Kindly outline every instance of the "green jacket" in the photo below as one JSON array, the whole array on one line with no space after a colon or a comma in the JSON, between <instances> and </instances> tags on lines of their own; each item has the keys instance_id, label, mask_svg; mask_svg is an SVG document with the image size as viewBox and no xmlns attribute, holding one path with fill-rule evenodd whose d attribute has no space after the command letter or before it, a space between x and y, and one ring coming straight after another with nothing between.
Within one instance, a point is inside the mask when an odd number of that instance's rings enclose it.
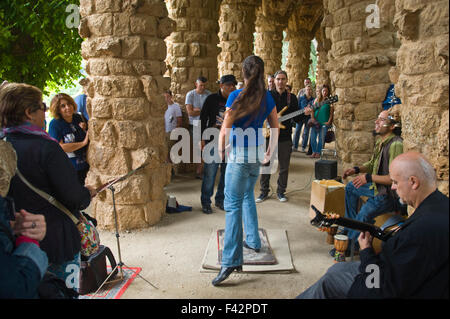
<instances>
[{"instance_id":1,"label":"green jacket","mask_svg":"<svg viewBox=\"0 0 450 319\"><path fill-rule=\"evenodd\" d=\"M389 175L389 166L394 158L403 153L403 140L399 137L392 133L383 142L381 138L377 140L374 148L374 152L370 160L362 165L368 170L366 171L374 175ZM374 190L374 195L390 193L390 187L384 185L372 183L373 184L369 187Z\"/></svg>"}]
</instances>

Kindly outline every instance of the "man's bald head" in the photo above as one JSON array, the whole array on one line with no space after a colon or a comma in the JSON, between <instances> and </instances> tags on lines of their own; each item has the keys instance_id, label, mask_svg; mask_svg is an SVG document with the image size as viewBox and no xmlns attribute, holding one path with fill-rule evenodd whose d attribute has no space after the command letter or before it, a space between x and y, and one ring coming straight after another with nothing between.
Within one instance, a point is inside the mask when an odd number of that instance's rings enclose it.
<instances>
[{"instance_id":1,"label":"man's bald head","mask_svg":"<svg viewBox=\"0 0 450 319\"><path fill-rule=\"evenodd\" d=\"M411 176L416 176L422 183L426 183L430 185L436 185L437 180L435 171L433 167L429 161L420 153L415 151L409 151L411 152L404 153L396 157L392 163L392 167L398 166L400 175L405 179L409 178Z\"/></svg>"},{"instance_id":2,"label":"man's bald head","mask_svg":"<svg viewBox=\"0 0 450 319\"><path fill-rule=\"evenodd\" d=\"M429 161L421 154L414 151L410 151L396 157L392 162L389 169L392 182L392 189L396 191L402 201L414 207L416 207L427 196L437 188L437 180L435 170Z\"/></svg>"}]
</instances>

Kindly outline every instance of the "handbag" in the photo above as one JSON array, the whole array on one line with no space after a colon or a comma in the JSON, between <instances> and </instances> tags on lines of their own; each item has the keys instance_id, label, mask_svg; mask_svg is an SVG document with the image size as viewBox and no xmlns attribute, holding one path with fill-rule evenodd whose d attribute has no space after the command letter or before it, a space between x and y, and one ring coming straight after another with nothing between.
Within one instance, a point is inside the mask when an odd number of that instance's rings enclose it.
<instances>
[{"instance_id":1,"label":"handbag","mask_svg":"<svg viewBox=\"0 0 450 319\"><path fill-rule=\"evenodd\" d=\"M311 127L316 127L314 128L318 129L320 128L320 124L316 119L312 118L310 118L307 123L308 127L313 128Z\"/></svg>"},{"instance_id":2,"label":"handbag","mask_svg":"<svg viewBox=\"0 0 450 319\"><path fill-rule=\"evenodd\" d=\"M107 246L100 245L99 250L90 256L81 258L80 283L79 294L84 295L89 293L94 292L104 283L107 278L110 280L114 278L118 273L118 269L116 269L117 264L111 251ZM107 270L106 261L106 256L114 272L108 274Z\"/></svg>"},{"instance_id":3,"label":"handbag","mask_svg":"<svg viewBox=\"0 0 450 319\"><path fill-rule=\"evenodd\" d=\"M81 240L81 255L85 256L89 256L96 252L99 248L100 242L99 234L92 221L87 220L85 216L81 212L79 218L77 218L63 205L50 195L40 190L35 187L22 175L18 169L16 171L20 179L31 189L39 195L45 199L51 204L63 212L73 221L77 228L80 234Z\"/></svg>"},{"instance_id":4,"label":"handbag","mask_svg":"<svg viewBox=\"0 0 450 319\"><path fill-rule=\"evenodd\" d=\"M325 135L325 143L330 143L334 141L335 141L335 134L333 130L332 129L328 129L328 130Z\"/></svg>"}]
</instances>

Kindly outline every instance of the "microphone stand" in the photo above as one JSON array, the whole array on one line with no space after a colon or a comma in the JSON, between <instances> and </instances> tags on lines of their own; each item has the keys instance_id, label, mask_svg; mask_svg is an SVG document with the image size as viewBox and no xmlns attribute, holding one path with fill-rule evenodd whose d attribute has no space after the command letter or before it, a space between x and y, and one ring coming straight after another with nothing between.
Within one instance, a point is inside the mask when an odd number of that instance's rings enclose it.
<instances>
[{"instance_id":1,"label":"microphone stand","mask_svg":"<svg viewBox=\"0 0 450 319\"><path fill-rule=\"evenodd\" d=\"M122 261L120 243L120 236L118 228L118 221L115 200L115 189L113 185L116 183L124 180L135 173L137 171L141 169L148 164L144 164L136 169L131 171L125 175L119 178L112 181L106 186L101 186L100 191L102 191L107 188L111 191L112 196L114 217L115 225L115 233L117 245L119 261L114 268L92 296L93 298L97 294L106 283L112 283L124 280L123 268L124 266L131 270L132 272L136 274L136 272L129 267ZM118 269L120 272L120 278L109 281L108 282L109 278L116 274ZM156 289L158 288L138 273L137 272L137 277L138 276L145 281L150 285Z\"/></svg>"}]
</instances>

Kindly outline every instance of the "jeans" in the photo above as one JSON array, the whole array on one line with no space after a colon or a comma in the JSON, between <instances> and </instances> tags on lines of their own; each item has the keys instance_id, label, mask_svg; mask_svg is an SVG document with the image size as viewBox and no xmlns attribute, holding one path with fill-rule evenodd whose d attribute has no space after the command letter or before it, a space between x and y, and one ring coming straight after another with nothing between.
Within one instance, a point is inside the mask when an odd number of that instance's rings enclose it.
<instances>
[{"instance_id":1,"label":"jeans","mask_svg":"<svg viewBox=\"0 0 450 319\"><path fill-rule=\"evenodd\" d=\"M284 194L286 190L288 181L288 175L289 171L290 161L292 150L292 144L291 140L286 140L288 141L283 141L278 143L278 154L279 174L277 182L277 194ZM271 174L261 174L260 183L260 189L262 194L268 194L270 189L270 180Z\"/></svg>"},{"instance_id":2,"label":"jeans","mask_svg":"<svg viewBox=\"0 0 450 319\"><path fill-rule=\"evenodd\" d=\"M329 126L322 124L319 129L314 128L311 128L311 139L310 141L313 153L318 153L320 154L324 146L324 142L326 133L329 127Z\"/></svg>"},{"instance_id":3,"label":"jeans","mask_svg":"<svg viewBox=\"0 0 450 319\"><path fill-rule=\"evenodd\" d=\"M204 163L203 173L203 177L201 191L201 202L202 206L209 205L211 204L211 196L213 195L216 176L218 170L220 165L220 178L215 197L215 203L223 205L224 201L224 191L225 179L226 163L218 163L214 162L212 163Z\"/></svg>"},{"instance_id":4,"label":"jeans","mask_svg":"<svg viewBox=\"0 0 450 319\"><path fill-rule=\"evenodd\" d=\"M243 224L245 229L246 239L247 244L251 247L257 249L261 248L261 242L258 231L258 224L257 213L254 195L254 187L258 178L260 169L260 164L259 160L255 161L249 160L249 157L257 155L257 147L233 148L226 168L225 181L225 196L224 207L226 212L225 219L225 224L224 245L222 255L222 267L231 267L243 265Z\"/></svg>"},{"instance_id":5,"label":"jeans","mask_svg":"<svg viewBox=\"0 0 450 319\"><path fill-rule=\"evenodd\" d=\"M396 207L395 200L388 195L374 195L374 190L369 188L372 183L367 183L358 188L355 187L351 181L345 188L345 217L364 222L374 223L374 218L382 214L393 211ZM360 232L356 230L348 229L348 238L354 242L356 242ZM370 197L367 201L361 208L359 212L357 212L359 198L362 196Z\"/></svg>"},{"instance_id":6,"label":"jeans","mask_svg":"<svg viewBox=\"0 0 450 319\"><path fill-rule=\"evenodd\" d=\"M302 148L306 148L307 145L310 132L310 128L307 124L310 117L307 117L296 124L296 127L293 140L293 148L297 150L299 145L299 141L302 128L304 126L304 130L302 136Z\"/></svg>"},{"instance_id":7,"label":"jeans","mask_svg":"<svg viewBox=\"0 0 450 319\"><path fill-rule=\"evenodd\" d=\"M346 298L349 291L354 281L354 278L360 273L359 268L360 264L359 260L354 262L340 262L335 264L328 269L324 276L323 276L314 284L295 298L299 299L341 299Z\"/></svg>"}]
</instances>

